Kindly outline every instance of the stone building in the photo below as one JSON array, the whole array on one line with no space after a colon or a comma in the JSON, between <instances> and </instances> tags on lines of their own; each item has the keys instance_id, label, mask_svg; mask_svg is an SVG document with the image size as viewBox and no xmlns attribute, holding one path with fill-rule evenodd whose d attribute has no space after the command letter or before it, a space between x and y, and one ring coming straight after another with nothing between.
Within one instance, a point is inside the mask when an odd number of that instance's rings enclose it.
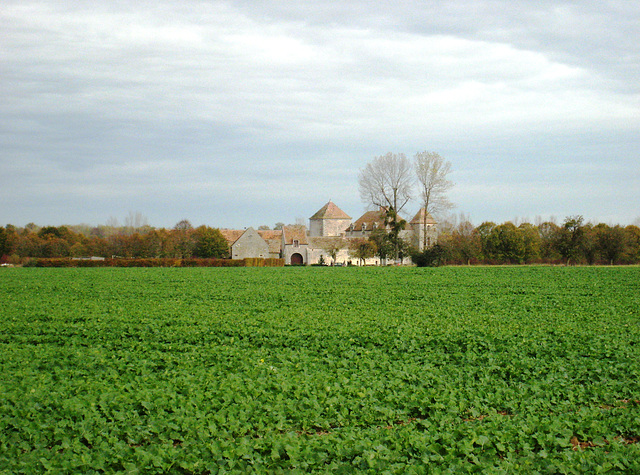
<instances>
[{"instance_id":1,"label":"stone building","mask_svg":"<svg viewBox=\"0 0 640 475\"><path fill-rule=\"evenodd\" d=\"M309 229L302 225L285 226L280 230L257 230L250 228L243 230L220 230L229 243L231 259L241 259L249 257L282 257L287 265L309 265L323 262L330 264L346 265L350 263L354 265L358 263L350 248L356 239L368 238L374 232L381 229L388 229L384 222L385 208L374 211L368 211L355 221L331 201L330 201L309 218ZM412 246L420 250L434 245L437 241L437 224L430 214L421 209L410 222L406 223L399 236ZM376 265L385 264L377 256L366 260L364 265ZM410 264L410 258L404 258L403 263Z\"/></svg>"},{"instance_id":2,"label":"stone building","mask_svg":"<svg viewBox=\"0 0 640 475\"><path fill-rule=\"evenodd\" d=\"M308 254L309 244L306 227L302 226L284 226L282 232L281 257L285 259L285 264L296 265L305 265L310 263L309 255Z\"/></svg>"},{"instance_id":3,"label":"stone building","mask_svg":"<svg viewBox=\"0 0 640 475\"><path fill-rule=\"evenodd\" d=\"M318 236L338 236L342 235L351 223L351 218L331 201L330 201L308 219L310 223L309 230L309 236L315 237Z\"/></svg>"},{"instance_id":4,"label":"stone building","mask_svg":"<svg viewBox=\"0 0 640 475\"><path fill-rule=\"evenodd\" d=\"M250 227L245 230L220 230L222 234L229 244L230 252L231 259L258 258L281 258L281 252L282 231L274 230L257 230Z\"/></svg>"},{"instance_id":5,"label":"stone building","mask_svg":"<svg viewBox=\"0 0 640 475\"><path fill-rule=\"evenodd\" d=\"M412 232L411 242L414 247L421 251L434 245L437 243L438 234L436 221L433 218L424 208L421 208L411 221L410 224Z\"/></svg>"}]
</instances>

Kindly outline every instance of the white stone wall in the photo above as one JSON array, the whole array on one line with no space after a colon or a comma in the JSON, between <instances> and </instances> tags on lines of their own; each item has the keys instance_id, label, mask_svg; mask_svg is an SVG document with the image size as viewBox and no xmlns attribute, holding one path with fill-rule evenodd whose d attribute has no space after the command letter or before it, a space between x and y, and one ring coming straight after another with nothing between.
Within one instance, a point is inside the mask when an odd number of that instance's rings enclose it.
<instances>
[{"instance_id":1,"label":"white stone wall","mask_svg":"<svg viewBox=\"0 0 640 475\"><path fill-rule=\"evenodd\" d=\"M316 237L323 236L323 228L322 224L323 220L317 219L310 219L309 237L310 236Z\"/></svg>"},{"instance_id":2,"label":"white stone wall","mask_svg":"<svg viewBox=\"0 0 640 475\"><path fill-rule=\"evenodd\" d=\"M283 257L285 261L285 265L291 265L291 256L296 253L300 254L302 256L304 265L308 265L312 263L309 258L308 249L308 245L299 245L297 248L293 245L285 245L283 252Z\"/></svg>"},{"instance_id":3,"label":"white stone wall","mask_svg":"<svg viewBox=\"0 0 640 475\"><path fill-rule=\"evenodd\" d=\"M351 222L349 219L328 219L330 220L325 220L324 233L325 236L340 236L344 234L346 229L348 228Z\"/></svg>"},{"instance_id":4,"label":"white stone wall","mask_svg":"<svg viewBox=\"0 0 640 475\"><path fill-rule=\"evenodd\" d=\"M252 228L248 228L245 232L232 246L232 259L257 258L266 258L270 257L268 245L266 241L259 235L257 231Z\"/></svg>"},{"instance_id":5,"label":"white stone wall","mask_svg":"<svg viewBox=\"0 0 640 475\"><path fill-rule=\"evenodd\" d=\"M310 246L307 251L308 261L308 265L318 264L322 255L324 258L325 264L329 265L333 264L333 261L327 250L320 248L313 248ZM352 266L358 266L362 265L359 259L352 254L351 250L347 247L346 247L339 250L336 256L336 264L347 266L350 262ZM388 263L376 256L365 260L363 265L368 266L374 266L387 265ZM411 258L405 258L402 264L411 264Z\"/></svg>"},{"instance_id":6,"label":"white stone wall","mask_svg":"<svg viewBox=\"0 0 640 475\"><path fill-rule=\"evenodd\" d=\"M320 257L323 256L325 264L329 265L333 264L333 260L328 251L324 249L320 248L309 248L308 257L309 255L309 264L318 264L320 261ZM351 259L352 263L356 260L350 255L348 248L343 248L345 249L340 249L336 255L336 263L342 265L346 265Z\"/></svg>"},{"instance_id":7,"label":"white stone wall","mask_svg":"<svg viewBox=\"0 0 640 475\"><path fill-rule=\"evenodd\" d=\"M314 237L324 237L339 236L343 235L351 223L351 219L310 219L310 225L309 236Z\"/></svg>"},{"instance_id":8,"label":"white stone wall","mask_svg":"<svg viewBox=\"0 0 640 475\"><path fill-rule=\"evenodd\" d=\"M420 251L424 250L425 238L424 240L425 234L424 225L417 223L412 225L413 233L411 241L412 245ZM426 237L426 247L430 247L437 244L438 238L438 230L436 225L432 224L427 224Z\"/></svg>"}]
</instances>

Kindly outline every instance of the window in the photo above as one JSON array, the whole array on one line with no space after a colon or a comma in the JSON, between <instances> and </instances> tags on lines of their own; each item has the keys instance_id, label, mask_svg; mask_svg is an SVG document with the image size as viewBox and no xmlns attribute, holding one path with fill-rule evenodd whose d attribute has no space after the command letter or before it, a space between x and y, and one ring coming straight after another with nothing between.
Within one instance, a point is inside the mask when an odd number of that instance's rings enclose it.
<instances>
[{"instance_id":1,"label":"window","mask_svg":"<svg viewBox=\"0 0 640 475\"><path fill-rule=\"evenodd\" d=\"M299 248L299 240L293 240L293 246L297 248L298 246Z\"/></svg>"},{"instance_id":2,"label":"window","mask_svg":"<svg viewBox=\"0 0 640 475\"><path fill-rule=\"evenodd\" d=\"M366 231L366 223L362 223L362 224L361 228L363 232Z\"/></svg>"}]
</instances>

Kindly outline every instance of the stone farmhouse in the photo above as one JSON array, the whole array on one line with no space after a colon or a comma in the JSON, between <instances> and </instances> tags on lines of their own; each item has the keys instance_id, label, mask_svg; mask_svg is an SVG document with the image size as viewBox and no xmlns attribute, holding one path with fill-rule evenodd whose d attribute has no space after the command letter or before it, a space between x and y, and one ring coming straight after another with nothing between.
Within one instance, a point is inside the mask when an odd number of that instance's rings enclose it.
<instances>
[{"instance_id":1,"label":"stone farmhouse","mask_svg":"<svg viewBox=\"0 0 640 475\"><path fill-rule=\"evenodd\" d=\"M231 259L258 258L283 258L286 265L310 265L322 262L343 265L351 264L359 265L358 259L353 256L351 245L355 239L369 237L374 231L385 228L384 218L385 208L374 211L368 211L355 221L330 200L310 218L308 230L304 225L285 226L280 230L256 230L250 227L244 230L220 230L229 244ZM400 233L400 237L417 249L422 250L437 243L437 224L430 214L422 208ZM377 256L366 260L364 265L384 265ZM407 256L402 263L408 264L410 260ZM335 263L332 256L335 252Z\"/></svg>"}]
</instances>

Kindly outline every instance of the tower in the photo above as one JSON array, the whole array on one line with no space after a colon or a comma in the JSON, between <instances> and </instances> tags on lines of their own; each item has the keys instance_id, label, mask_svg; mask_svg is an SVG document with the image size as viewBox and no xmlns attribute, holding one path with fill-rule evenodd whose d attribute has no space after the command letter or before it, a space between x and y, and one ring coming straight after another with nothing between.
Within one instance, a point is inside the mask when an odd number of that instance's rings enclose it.
<instances>
[{"instance_id":1,"label":"tower","mask_svg":"<svg viewBox=\"0 0 640 475\"><path fill-rule=\"evenodd\" d=\"M351 223L351 218L331 201L329 201L309 219L310 223L309 230L309 235L313 237L341 236Z\"/></svg>"},{"instance_id":2,"label":"tower","mask_svg":"<svg viewBox=\"0 0 640 475\"><path fill-rule=\"evenodd\" d=\"M410 224L413 231L413 244L420 252L436 244L438 235L437 231L436 222L429 212L427 212L425 208L421 208L411 221Z\"/></svg>"}]
</instances>

